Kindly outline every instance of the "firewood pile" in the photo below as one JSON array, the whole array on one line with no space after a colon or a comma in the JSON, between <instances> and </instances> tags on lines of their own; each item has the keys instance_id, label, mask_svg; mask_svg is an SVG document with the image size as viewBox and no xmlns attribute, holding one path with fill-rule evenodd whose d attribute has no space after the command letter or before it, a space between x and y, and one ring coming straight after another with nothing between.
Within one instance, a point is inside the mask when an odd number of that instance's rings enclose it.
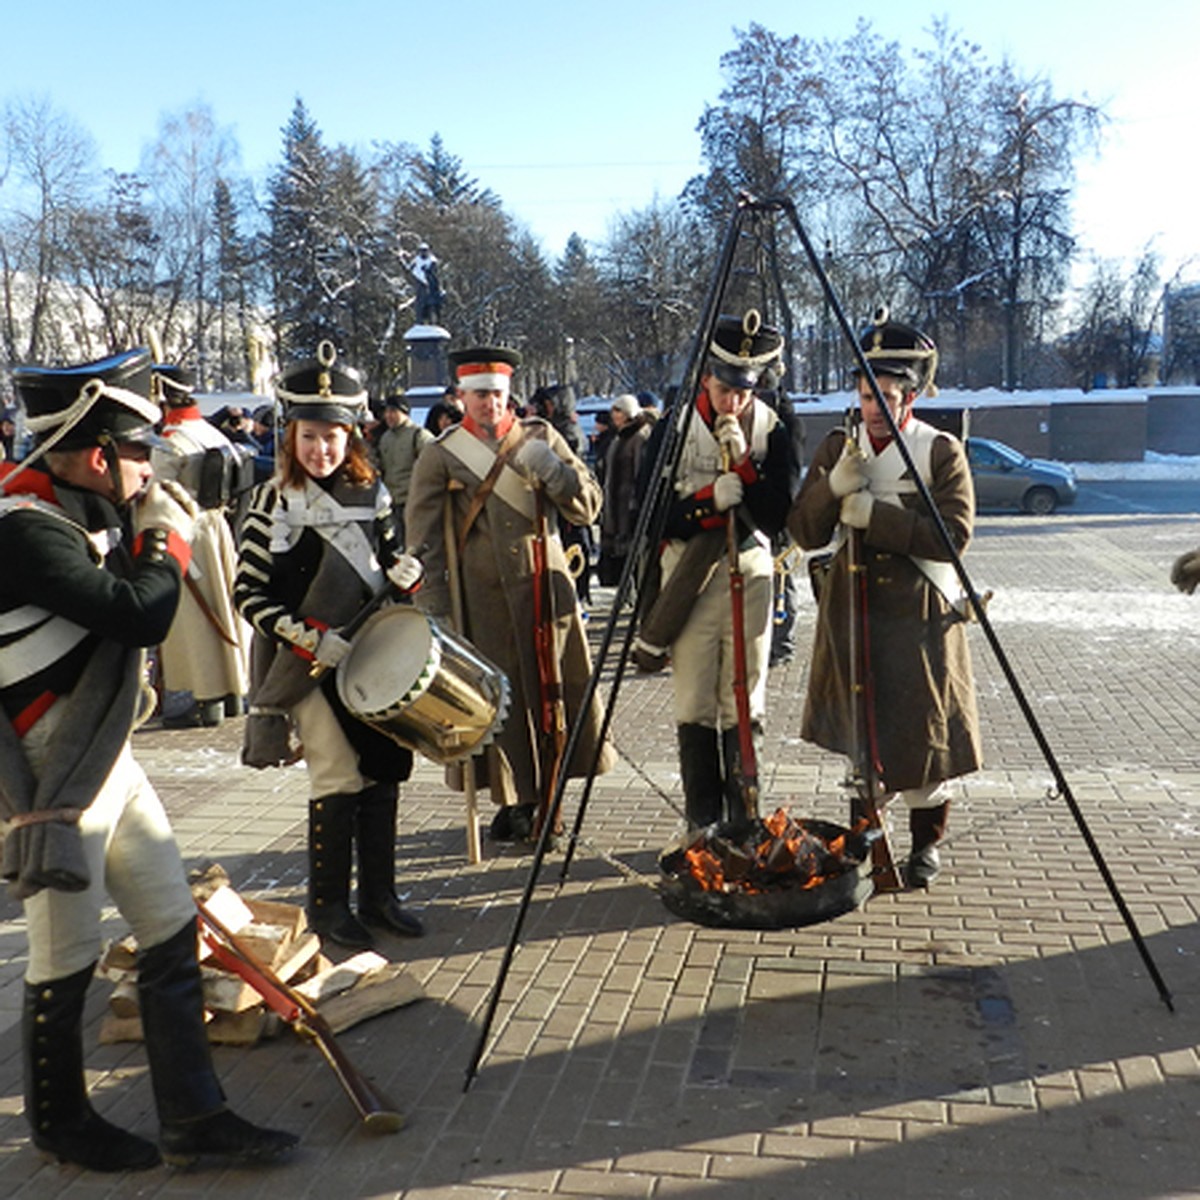
<instances>
[{"instance_id":1,"label":"firewood pile","mask_svg":"<svg viewBox=\"0 0 1200 1200\"><path fill-rule=\"evenodd\" d=\"M213 866L191 878L193 895L273 974L313 1003L335 1034L380 1013L411 1003L423 995L421 987L403 967L372 951L363 951L336 965L322 953L318 936L306 931L305 913L300 906L242 896L232 888L222 867ZM214 964L210 948L200 939L199 949L209 1041L215 1044L248 1046L277 1034L286 1022L266 1006L257 990L239 976ZM107 945L98 972L115 984L98 1034L102 1044L143 1040L138 1004L136 944L131 936Z\"/></svg>"}]
</instances>

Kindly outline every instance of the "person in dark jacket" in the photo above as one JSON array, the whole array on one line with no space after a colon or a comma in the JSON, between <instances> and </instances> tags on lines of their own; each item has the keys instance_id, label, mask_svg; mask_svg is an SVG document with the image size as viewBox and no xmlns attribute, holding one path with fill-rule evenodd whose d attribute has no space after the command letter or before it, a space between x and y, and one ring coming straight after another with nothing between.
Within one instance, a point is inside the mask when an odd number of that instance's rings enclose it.
<instances>
[{"instance_id":1,"label":"person in dark jacket","mask_svg":"<svg viewBox=\"0 0 1200 1200\"><path fill-rule=\"evenodd\" d=\"M21 566L0 575L0 812L10 823L4 842L4 876L24 907L29 939L22 1027L26 1112L36 1146L59 1160L97 1171L143 1170L160 1162L160 1147L101 1118L88 1101L83 1065L82 1020L85 998L101 948L100 919L107 892L137 938L139 1003L164 1159L183 1166L213 1155L235 1163L273 1160L296 1145L293 1135L255 1127L229 1110L211 1061L196 952L197 914L174 837L159 798L132 754L129 737L140 707L144 649L161 643L171 623L190 558L189 539L196 509L184 489L154 482L149 457L161 411L151 400L151 354L136 350L74 368L19 367L12 374L39 442L30 456L3 476L0 503L0 561Z\"/></svg>"},{"instance_id":2,"label":"person in dark jacket","mask_svg":"<svg viewBox=\"0 0 1200 1200\"><path fill-rule=\"evenodd\" d=\"M630 550L639 510L637 490L645 448L653 427L652 416L643 410L635 396L626 393L615 398L610 411L611 423L615 432L607 447L603 472L604 505L600 525L599 581L602 585L611 586L618 584Z\"/></svg>"}]
</instances>

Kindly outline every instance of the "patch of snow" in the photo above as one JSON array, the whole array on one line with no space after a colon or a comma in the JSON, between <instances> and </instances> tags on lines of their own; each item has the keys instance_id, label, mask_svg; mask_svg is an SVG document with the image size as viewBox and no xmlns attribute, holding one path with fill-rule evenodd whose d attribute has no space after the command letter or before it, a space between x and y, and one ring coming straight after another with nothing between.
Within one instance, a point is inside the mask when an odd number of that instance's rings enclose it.
<instances>
[{"instance_id":1,"label":"patch of snow","mask_svg":"<svg viewBox=\"0 0 1200 1200\"><path fill-rule=\"evenodd\" d=\"M1084 481L1125 480L1130 481L1177 480L1200 480L1200 456L1178 456L1147 451L1142 462L1072 463L1077 479Z\"/></svg>"},{"instance_id":2,"label":"patch of snow","mask_svg":"<svg viewBox=\"0 0 1200 1200\"><path fill-rule=\"evenodd\" d=\"M1094 633L1110 631L1198 635L1200 630L1194 598L1176 592L1126 591L1108 591L1101 593L1086 589L1053 591L999 588L988 605L988 616L994 626L1032 624L1071 628L1084 628Z\"/></svg>"}]
</instances>

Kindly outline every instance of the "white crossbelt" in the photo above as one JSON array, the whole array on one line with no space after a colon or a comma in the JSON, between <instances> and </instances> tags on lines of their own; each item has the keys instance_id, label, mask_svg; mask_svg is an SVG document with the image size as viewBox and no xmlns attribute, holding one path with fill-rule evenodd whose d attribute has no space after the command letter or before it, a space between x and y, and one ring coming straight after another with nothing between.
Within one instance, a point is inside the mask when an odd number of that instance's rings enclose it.
<instances>
[{"instance_id":1,"label":"white crossbelt","mask_svg":"<svg viewBox=\"0 0 1200 1200\"><path fill-rule=\"evenodd\" d=\"M461 462L464 466L481 480L487 476L492 467L496 457L495 451L460 425L442 439L441 444ZM532 522L536 515L534 496L532 489L521 475L506 464L502 469L493 490L494 494L509 506Z\"/></svg>"},{"instance_id":2,"label":"white crossbelt","mask_svg":"<svg viewBox=\"0 0 1200 1200\"><path fill-rule=\"evenodd\" d=\"M25 636L0 649L0 688L7 688L29 678L59 661L88 636L88 630L64 617L53 615L46 610L27 604L0 617L0 634L10 634L30 630Z\"/></svg>"}]
</instances>

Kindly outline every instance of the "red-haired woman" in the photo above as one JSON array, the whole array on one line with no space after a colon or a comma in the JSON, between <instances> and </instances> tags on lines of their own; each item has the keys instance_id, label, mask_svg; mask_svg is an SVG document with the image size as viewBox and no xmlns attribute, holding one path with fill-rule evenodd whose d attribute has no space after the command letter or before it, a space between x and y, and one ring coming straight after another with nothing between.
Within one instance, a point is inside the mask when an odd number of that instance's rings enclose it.
<instances>
[{"instance_id":1,"label":"red-haired woman","mask_svg":"<svg viewBox=\"0 0 1200 1200\"><path fill-rule=\"evenodd\" d=\"M358 372L339 366L331 343L322 342L317 359L283 372L276 381L276 394L284 406L286 425L276 476L257 490L244 520L234 594L237 607L254 628L253 681L243 760L254 767L290 762L289 726L296 726L310 780L308 919L315 933L356 950L373 944L368 924L407 936L420 936L422 924L399 904L394 889L394 849L398 786L411 773L412 755L344 710L329 670L314 672L313 667L334 668L350 647L338 632L388 580L402 595L414 591L422 579L420 561L400 551L394 536L390 496L375 473L357 429L368 405ZM358 847L357 913L350 908L350 879L354 847Z\"/></svg>"}]
</instances>

